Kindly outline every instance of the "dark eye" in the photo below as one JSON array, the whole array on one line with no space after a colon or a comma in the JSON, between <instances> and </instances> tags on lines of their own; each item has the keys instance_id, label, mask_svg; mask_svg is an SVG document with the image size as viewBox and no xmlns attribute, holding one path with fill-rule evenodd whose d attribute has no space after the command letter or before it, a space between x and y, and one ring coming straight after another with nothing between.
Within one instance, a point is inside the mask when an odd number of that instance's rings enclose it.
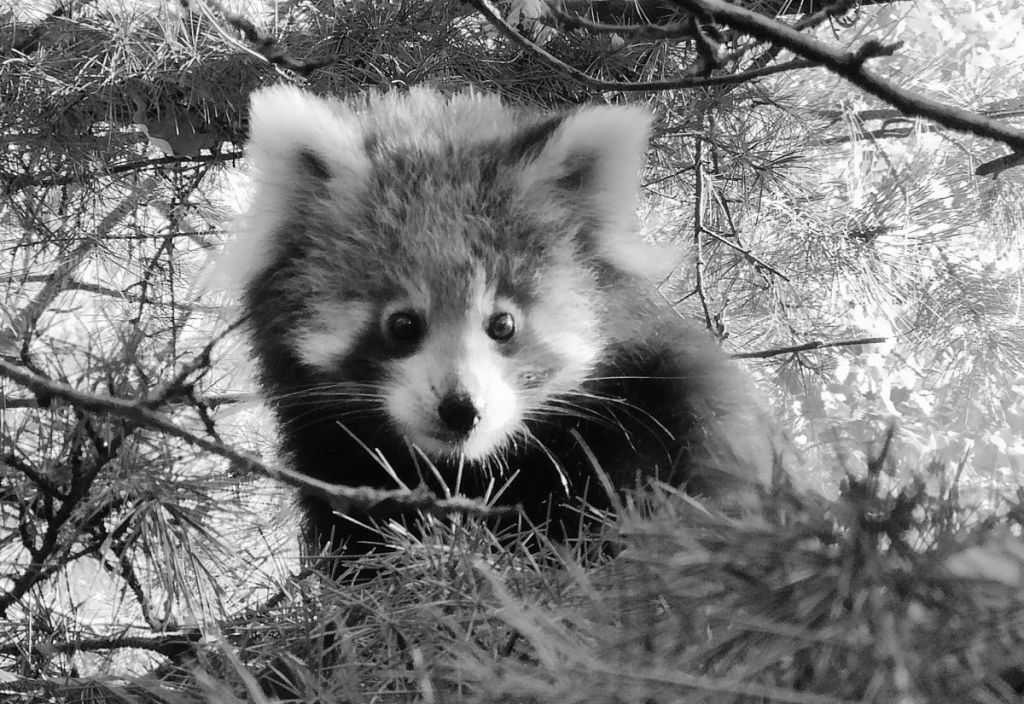
<instances>
[{"instance_id":1,"label":"dark eye","mask_svg":"<svg viewBox=\"0 0 1024 704\"><path fill-rule=\"evenodd\" d=\"M493 315L488 322L486 330L487 334L496 341L502 343L509 341L515 333L516 329L515 319L511 313L503 312Z\"/></svg>"},{"instance_id":2,"label":"dark eye","mask_svg":"<svg viewBox=\"0 0 1024 704\"><path fill-rule=\"evenodd\" d=\"M400 345L411 345L417 343L423 337L425 326L423 319L419 314L411 311L399 311L389 315L385 322L385 332L388 338L393 342Z\"/></svg>"}]
</instances>

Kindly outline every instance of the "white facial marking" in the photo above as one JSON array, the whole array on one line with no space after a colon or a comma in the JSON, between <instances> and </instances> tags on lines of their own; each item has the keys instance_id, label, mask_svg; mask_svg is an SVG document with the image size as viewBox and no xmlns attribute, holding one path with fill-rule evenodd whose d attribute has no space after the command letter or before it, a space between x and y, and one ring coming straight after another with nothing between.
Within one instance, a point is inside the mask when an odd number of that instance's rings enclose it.
<instances>
[{"instance_id":1,"label":"white facial marking","mask_svg":"<svg viewBox=\"0 0 1024 704\"><path fill-rule=\"evenodd\" d=\"M443 443L436 443L428 436L429 420L436 411L436 403L430 402L434 395L431 389L432 385L433 367L432 360L423 350L396 364L387 385L386 404L389 417L395 422L400 432L430 455L443 454Z\"/></svg>"},{"instance_id":2,"label":"white facial marking","mask_svg":"<svg viewBox=\"0 0 1024 704\"><path fill-rule=\"evenodd\" d=\"M314 307L309 318L297 326L294 348L301 362L312 367L326 370L339 361L352 347L371 319L372 312L370 303L362 301L351 301L343 303L323 303Z\"/></svg>"},{"instance_id":3,"label":"white facial marking","mask_svg":"<svg viewBox=\"0 0 1024 704\"><path fill-rule=\"evenodd\" d=\"M521 413L516 393L507 380L506 360L494 347L494 343L484 333L470 336L466 352L457 371L459 379L479 412L480 420L468 437L462 449L467 459L482 459L506 443L519 424Z\"/></svg>"},{"instance_id":4,"label":"white facial marking","mask_svg":"<svg viewBox=\"0 0 1024 704\"><path fill-rule=\"evenodd\" d=\"M508 380L507 362L484 331L485 320L472 313L466 322L456 328L432 332L421 350L395 365L386 398L388 413L404 436L429 455L436 457L462 455L471 460L482 460L499 450L518 431L521 421L521 409L516 392ZM465 437L456 437L440 420L438 408L448 393L463 393L468 395L479 415L479 421Z\"/></svg>"},{"instance_id":5,"label":"white facial marking","mask_svg":"<svg viewBox=\"0 0 1024 704\"><path fill-rule=\"evenodd\" d=\"M603 346L599 323L593 304L583 291L587 290L576 277L584 275L567 269L566 271L554 270L547 275L536 293L536 302L529 312L529 323L532 335L561 359L562 365L551 381L553 385L552 391L563 390L559 387L573 387L587 376L600 356Z\"/></svg>"}]
</instances>

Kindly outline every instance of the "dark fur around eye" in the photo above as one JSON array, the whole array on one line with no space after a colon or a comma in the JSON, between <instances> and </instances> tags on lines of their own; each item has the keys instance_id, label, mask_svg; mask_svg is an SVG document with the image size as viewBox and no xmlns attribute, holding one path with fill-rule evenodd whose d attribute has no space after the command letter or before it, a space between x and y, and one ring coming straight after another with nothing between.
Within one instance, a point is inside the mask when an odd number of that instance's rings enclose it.
<instances>
[{"instance_id":1,"label":"dark fur around eye","mask_svg":"<svg viewBox=\"0 0 1024 704\"><path fill-rule=\"evenodd\" d=\"M388 339L393 343L400 346L409 346L417 344L424 336L426 329L425 321L421 315L413 311L396 311L388 316L384 323L384 332Z\"/></svg>"},{"instance_id":2,"label":"dark fur around eye","mask_svg":"<svg viewBox=\"0 0 1024 704\"><path fill-rule=\"evenodd\" d=\"M504 312L494 314L489 320L486 330L489 337L500 343L508 342L514 335L516 331L516 322L514 316L510 313Z\"/></svg>"}]
</instances>

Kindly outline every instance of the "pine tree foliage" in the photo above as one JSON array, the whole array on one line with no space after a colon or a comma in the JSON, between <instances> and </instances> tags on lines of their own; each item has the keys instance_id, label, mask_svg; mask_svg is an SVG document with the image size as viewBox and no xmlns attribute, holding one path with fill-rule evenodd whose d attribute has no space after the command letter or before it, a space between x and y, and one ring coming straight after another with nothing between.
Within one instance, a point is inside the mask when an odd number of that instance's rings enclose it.
<instances>
[{"instance_id":1,"label":"pine tree foliage","mask_svg":"<svg viewBox=\"0 0 1024 704\"><path fill-rule=\"evenodd\" d=\"M721 517L663 488L621 524L609 519L610 543L517 550L474 524L433 524L420 538L391 526L387 538L401 549L377 558L379 577L365 584L329 583L302 567L287 490L114 408L93 411L0 375L0 688L5 697L85 701L487 701L1012 701L1020 672L1020 497L1010 501L1024 454L1024 336L1021 329L1022 173L1018 166L978 179L975 168L994 165L1007 147L908 118L820 69L781 71L750 80L667 90L663 83L779 66L786 56L737 32L673 12L637 17L611 3L565 3L570 19L544 20L546 4L503 3L501 14L538 51L523 49L480 13L486 3L388 1L243 3L71 2L0 4L0 362L57 384L161 413L186 433L274 459L273 431L247 377L244 351L223 294L198 286L240 200L247 97L257 87L287 80L339 96L420 84L499 91L511 102L554 108L590 101L646 103L657 113L643 213L650 238L677 245L681 263L662 289L683 313L703 321L729 351L749 356L805 460L788 468L797 482L831 498L785 491L764 524ZM1019 7L961 1L919 11L904 3L770 8L824 41L852 47L870 37L907 42L886 61L898 81L1010 122L1021 121ZM897 436L865 480L856 480L870 443L896 418ZM987 513L971 514L971 503L984 498ZM940 460L914 481L930 456Z\"/></svg>"}]
</instances>

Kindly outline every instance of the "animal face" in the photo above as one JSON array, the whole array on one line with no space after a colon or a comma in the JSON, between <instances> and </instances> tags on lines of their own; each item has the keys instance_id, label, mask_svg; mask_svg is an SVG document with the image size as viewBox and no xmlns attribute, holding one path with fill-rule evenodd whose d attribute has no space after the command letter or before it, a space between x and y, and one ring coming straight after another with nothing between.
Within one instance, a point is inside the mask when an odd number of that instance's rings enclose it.
<instances>
[{"instance_id":1,"label":"animal face","mask_svg":"<svg viewBox=\"0 0 1024 704\"><path fill-rule=\"evenodd\" d=\"M427 90L369 100L361 111L287 88L276 88L254 96L249 156L258 190L242 226L251 229L246 250L234 249L254 327L257 353L263 344L278 350L262 358L293 359L302 370L290 375L336 408L340 424L348 414L371 415L430 458L453 457L484 463L516 443L528 441L531 425L570 408L606 348L605 295L611 278L639 273L647 261L632 236L638 176L649 117L633 108L596 108L554 117L512 112L495 99L463 94L449 99ZM300 389L275 389L276 393L301 393ZM264 375L273 387L276 371Z\"/></svg>"},{"instance_id":2,"label":"animal face","mask_svg":"<svg viewBox=\"0 0 1024 704\"><path fill-rule=\"evenodd\" d=\"M382 422L429 457L458 457L481 462L499 454L507 445L527 439L529 421L556 410L560 403L571 403L572 393L581 388L602 351L596 278L585 266L558 271L550 264L524 285L512 286L489 277L484 267L465 268L465 281L449 276L442 287L419 276L380 287L391 295L349 299L331 298L327 290L306 299L291 337L296 357L318 378L338 381L342 402L346 391L355 405L380 415Z\"/></svg>"}]
</instances>

